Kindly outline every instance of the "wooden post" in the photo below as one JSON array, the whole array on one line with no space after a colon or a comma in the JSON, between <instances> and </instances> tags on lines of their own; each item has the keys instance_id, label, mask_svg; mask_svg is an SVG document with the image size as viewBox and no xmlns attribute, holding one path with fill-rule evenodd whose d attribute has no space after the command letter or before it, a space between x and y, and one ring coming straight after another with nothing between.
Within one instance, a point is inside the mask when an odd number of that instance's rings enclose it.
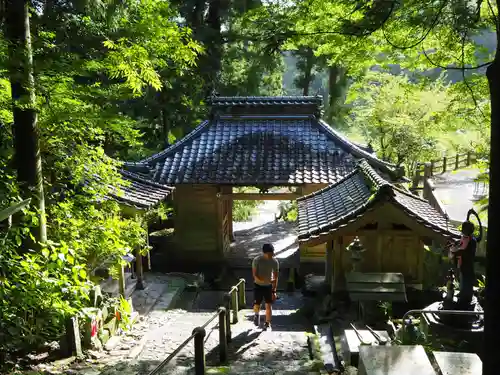
<instances>
[{"instance_id":1,"label":"wooden post","mask_svg":"<svg viewBox=\"0 0 500 375\"><path fill-rule=\"evenodd\" d=\"M421 181L421 176L420 163L418 163L416 164L415 173L413 177L412 188L412 189L416 189L419 187L420 179Z\"/></svg>"},{"instance_id":2,"label":"wooden post","mask_svg":"<svg viewBox=\"0 0 500 375\"><path fill-rule=\"evenodd\" d=\"M80 335L79 324L78 317L76 316L66 320L66 331L64 343L61 349L67 357L74 355L78 358L83 358L82 345Z\"/></svg>"},{"instance_id":3,"label":"wooden post","mask_svg":"<svg viewBox=\"0 0 500 375\"><path fill-rule=\"evenodd\" d=\"M431 161L430 164L431 165L430 170L430 176L433 176L434 172L435 162L433 161Z\"/></svg>"},{"instance_id":4,"label":"wooden post","mask_svg":"<svg viewBox=\"0 0 500 375\"><path fill-rule=\"evenodd\" d=\"M233 324L234 324L238 322L238 296L237 292L238 290L237 288L233 288L231 292L231 307L233 318Z\"/></svg>"},{"instance_id":5,"label":"wooden post","mask_svg":"<svg viewBox=\"0 0 500 375\"><path fill-rule=\"evenodd\" d=\"M460 157L458 153L457 152L455 159L455 170L458 170L459 166L459 157Z\"/></svg>"},{"instance_id":6,"label":"wooden post","mask_svg":"<svg viewBox=\"0 0 500 375\"><path fill-rule=\"evenodd\" d=\"M145 289L144 288L144 281L143 262L143 258L141 254L139 248L136 252L136 273L137 277L136 282L136 289L141 290Z\"/></svg>"},{"instance_id":7,"label":"wooden post","mask_svg":"<svg viewBox=\"0 0 500 375\"><path fill-rule=\"evenodd\" d=\"M227 341L229 344L232 340L231 333L230 311L231 301L231 294L229 293L225 293L223 299L224 306L226 310L225 318L226 316L226 329Z\"/></svg>"},{"instance_id":8,"label":"wooden post","mask_svg":"<svg viewBox=\"0 0 500 375\"><path fill-rule=\"evenodd\" d=\"M149 239L150 240L149 236L149 232L147 232L146 240L146 244L148 248L147 255L147 271L151 271L151 256L149 247L150 245Z\"/></svg>"},{"instance_id":9,"label":"wooden post","mask_svg":"<svg viewBox=\"0 0 500 375\"><path fill-rule=\"evenodd\" d=\"M332 240L330 240L326 242L326 246L325 267L325 282L326 284L329 288L329 290L332 290L333 284L333 257L334 245Z\"/></svg>"},{"instance_id":10,"label":"wooden post","mask_svg":"<svg viewBox=\"0 0 500 375\"><path fill-rule=\"evenodd\" d=\"M432 172L431 167L432 169L432 164L428 162L424 164L424 178L423 197L424 199L428 199L429 195L429 191L428 180L432 175Z\"/></svg>"},{"instance_id":11,"label":"wooden post","mask_svg":"<svg viewBox=\"0 0 500 375\"><path fill-rule=\"evenodd\" d=\"M233 224L233 208L234 204L232 200L229 200L228 203L228 218L229 222L228 223L229 231L230 241L233 242L235 241L234 235Z\"/></svg>"},{"instance_id":12,"label":"wooden post","mask_svg":"<svg viewBox=\"0 0 500 375\"><path fill-rule=\"evenodd\" d=\"M205 329L201 327L197 327L193 330L194 338L194 343L195 365L195 375L206 375L206 365L204 347L204 339L206 335Z\"/></svg>"},{"instance_id":13,"label":"wooden post","mask_svg":"<svg viewBox=\"0 0 500 375\"><path fill-rule=\"evenodd\" d=\"M119 287L119 292L122 297L125 298L125 288L126 290L125 282L124 267L125 266L121 265L119 267L119 275L118 279Z\"/></svg>"},{"instance_id":14,"label":"wooden post","mask_svg":"<svg viewBox=\"0 0 500 375\"><path fill-rule=\"evenodd\" d=\"M216 228L216 239L217 249L222 257L224 254L224 247L223 242L224 244L223 238L224 234L223 227L223 201L221 198L223 190L219 187L216 197L215 204L216 202L216 221L217 219Z\"/></svg>"},{"instance_id":15,"label":"wooden post","mask_svg":"<svg viewBox=\"0 0 500 375\"><path fill-rule=\"evenodd\" d=\"M219 328L219 358L221 363L225 363L227 361L228 345L227 339L226 318L227 310L223 307L219 307L219 320L218 324Z\"/></svg>"},{"instance_id":16,"label":"wooden post","mask_svg":"<svg viewBox=\"0 0 500 375\"><path fill-rule=\"evenodd\" d=\"M467 154L466 165L469 166L471 165L471 156L472 156L470 151L468 151Z\"/></svg>"},{"instance_id":17,"label":"wooden post","mask_svg":"<svg viewBox=\"0 0 500 375\"><path fill-rule=\"evenodd\" d=\"M333 275L334 279L333 292L342 292L346 290L345 276L344 271L343 261L344 247L341 238L336 240L335 239L334 250L334 260L333 264L334 268Z\"/></svg>"},{"instance_id":18,"label":"wooden post","mask_svg":"<svg viewBox=\"0 0 500 375\"><path fill-rule=\"evenodd\" d=\"M242 278L239 280L238 289L238 305L239 309L241 309L245 308L246 304L246 282L244 278Z\"/></svg>"},{"instance_id":19,"label":"wooden post","mask_svg":"<svg viewBox=\"0 0 500 375\"><path fill-rule=\"evenodd\" d=\"M443 158L442 173L446 173L447 167L447 158L445 155Z\"/></svg>"}]
</instances>

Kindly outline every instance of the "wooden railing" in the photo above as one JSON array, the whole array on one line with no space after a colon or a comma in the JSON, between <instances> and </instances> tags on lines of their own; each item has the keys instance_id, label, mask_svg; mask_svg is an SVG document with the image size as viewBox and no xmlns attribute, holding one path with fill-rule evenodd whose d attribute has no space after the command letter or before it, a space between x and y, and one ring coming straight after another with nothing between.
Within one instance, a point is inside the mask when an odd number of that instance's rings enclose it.
<instances>
[{"instance_id":1,"label":"wooden railing","mask_svg":"<svg viewBox=\"0 0 500 375\"><path fill-rule=\"evenodd\" d=\"M475 153L469 151L469 152L452 156L445 156L442 158L423 163L418 162L413 177L412 189L418 189L421 183L425 179L437 174L445 173L449 171L456 170L470 166L475 161L476 157Z\"/></svg>"},{"instance_id":2,"label":"wooden railing","mask_svg":"<svg viewBox=\"0 0 500 375\"><path fill-rule=\"evenodd\" d=\"M187 338L164 360L152 371L147 375L153 375L157 374L192 340L194 340L194 375L206 375L206 367L204 341L206 334L206 327L218 317L219 341L219 359L220 363L226 363L228 359L228 343L232 341L231 326L231 314L233 324L238 323L238 311L246 305L245 286L245 279L240 279L238 283L231 288L229 292L224 295L223 303L205 323L201 326L194 328L191 335Z\"/></svg>"}]
</instances>

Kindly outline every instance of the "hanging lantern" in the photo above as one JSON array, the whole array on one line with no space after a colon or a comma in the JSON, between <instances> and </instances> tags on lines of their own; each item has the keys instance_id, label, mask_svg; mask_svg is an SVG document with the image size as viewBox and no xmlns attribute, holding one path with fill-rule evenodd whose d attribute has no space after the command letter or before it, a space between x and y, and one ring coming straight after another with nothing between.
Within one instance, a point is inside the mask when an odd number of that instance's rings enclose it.
<instances>
[{"instance_id":1,"label":"hanging lantern","mask_svg":"<svg viewBox=\"0 0 500 375\"><path fill-rule=\"evenodd\" d=\"M355 237L355 238L351 244L347 246L346 251L350 252L351 256L351 260L353 265L353 270L355 273L358 269L358 265L362 259L362 253L366 251L366 250L363 246L359 238L360 237Z\"/></svg>"}]
</instances>

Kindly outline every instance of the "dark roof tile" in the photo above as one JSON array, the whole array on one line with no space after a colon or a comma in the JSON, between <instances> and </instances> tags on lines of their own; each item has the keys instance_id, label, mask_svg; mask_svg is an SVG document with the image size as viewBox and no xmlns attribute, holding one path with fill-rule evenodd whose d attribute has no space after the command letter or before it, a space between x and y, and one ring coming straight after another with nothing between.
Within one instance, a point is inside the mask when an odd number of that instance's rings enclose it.
<instances>
[{"instance_id":1,"label":"dark roof tile","mask_svg":"<svg viewBox=\"0 0 500 375\"><path fill-rule=\"evenodd\" d=\"M299 240L304 241L336 230L355 221L368 211L374 209L377 203L384 201L391 202L420 223L447 237L459 237L459 232L450 225L446 217L436 210L425 200L401 189L393 185L381 177L366 161L362 160L352 172L336 183L307 196L298 199L298 214Z\"/></svg>"},{"instance_id":2,"label":"dark roof tile","mask_svg":"<svg viewBox=\"0 0 500 375\"><path fill-rule=\"evenodd\" d=\"M234 116L219 116L210 121L206 121L180 141L163 151L139 162L125 164L125 168L140 174L156 182L168 185L183 184L282 185L294 185L308 183L335 183L355 168L357 159L366 158L375 167L388 174L396 175L394 166L378 159L355 145L329 127L326 123L319 121L313 115L261 116ZM267 98L259 98L262 102Z\"/></svg>"},{"instance_id":3,"label":"dark roof tile","mask_svg":"<svg viewBox=\"0 0 500 375\"><path fill-rule=\"evenodd\" d=\"M150 181L145 179L139 175L124 170L120 170L121 177L126 183L118 188L113 186L108 186L110 193L108 197L126 205L141 209L146 209L156 205L167 198L172 193L173 188Z\"/></svg>"}]
</instances>

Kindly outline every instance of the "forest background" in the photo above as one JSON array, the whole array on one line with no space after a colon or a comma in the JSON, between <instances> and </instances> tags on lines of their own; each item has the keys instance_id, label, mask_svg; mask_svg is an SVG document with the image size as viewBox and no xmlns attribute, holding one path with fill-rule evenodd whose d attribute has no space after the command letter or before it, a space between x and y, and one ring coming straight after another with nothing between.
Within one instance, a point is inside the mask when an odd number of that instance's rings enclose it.
<instances>
[{"instance_id":1,"label":"forest background","mask_svg":"<svg viewBox=\"0 0 500 375\"><path fill-rule=\"evenodd\" d=\"M122 218L118 205L111 201L95 204L106 192L107 184L119 184L119 161L136 161L161 150L185 136L207 117L207 98L216 93L221 96L298 95L322 95L325 120L353 140L372 145L380 158L403 166L411 173L417 162L471 150L486 158L489 152L490 117L491 107L485 70L496 50L497 5L479 2L479 9L456 8L462 1L427 10L444 14L462 14L457 24L464 25L470 12L479 17L472 32L454 37L446 34L454 18L440 27L414 22L414 29L405 27L400 17L383 32L361 23L377 12L377 0L353 10L349 2L322 1L200 0L87 0L3 1L0 43L0 199L1 209L29 197L32 203L3 230L0 257L0 364L60 337L66 319L87 304L95 269L105 261L118 265L129 249L146 248L146 226L169 211L164 206L140 218ZM350 27L371 31L361 36L346 27L345 32L330 32L332 19L350 20ZM409 42L423 34L429 42L425 49ZM241 220L252 212L242 203ZM427 11L422 2L415 2L420 9ZM389 44L386 32L393 36Z\"/></svg>"}]
</instances>

